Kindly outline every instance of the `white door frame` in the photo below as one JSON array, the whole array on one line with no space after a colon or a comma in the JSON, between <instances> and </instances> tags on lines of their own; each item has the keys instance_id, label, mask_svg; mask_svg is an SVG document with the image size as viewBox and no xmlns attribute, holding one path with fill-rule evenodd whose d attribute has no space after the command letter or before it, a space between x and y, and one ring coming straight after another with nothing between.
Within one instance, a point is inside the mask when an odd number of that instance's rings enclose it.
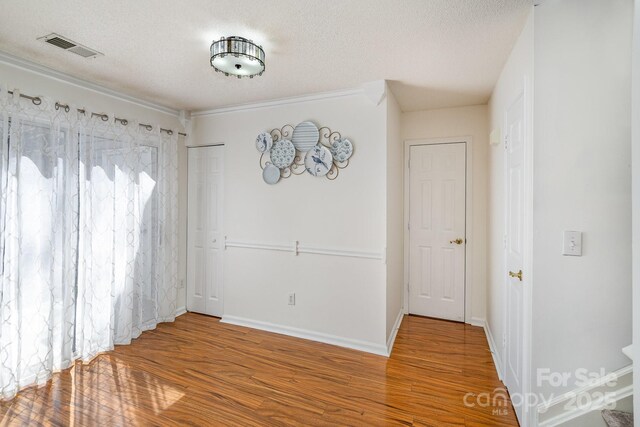
<instances>
[{"instance_id":1,"label":"white door frame","mask_svg":"<svg viewBox=\"0 0 640 427\"><path fill-rule=\"evenodd\" d=\"M473 262L472 256L474 244L473 231L473 196L472 175L473 143L471 135L461 137L440 138L418 139L404 140L404 257L404 313L409 315L409 204L410 200L409 187L409 166L410 150L412 146L442 144L461 143L465 143L466 151L466 203L465 216L466 238L467 242L465 246L465 316L464 323L473 323L471 308L471 292L473 288L473 278L471 273Z\"/></svg>"},{"instance_id":2,"label":"white door frame","mask_svg":"<svg viewBox=\"0 0 640 427\"><path fill-rule=\"evenodd\" d=\"M533 145L534 127L533 94L533 82L527 75L523 77L524 96L524 116L525 124L524 141L525 145L524 152L524 207L523 234L525 241L523 247L523 265L527 272L527 276L523 278L524 294L525 300L523 306L523 341L524 345L523 354L523 368L525 372L523 380L523 390L526 396L531 396L533 382L531 369L532 363L532 327L533 271L533 206L534 150ZM525 405L523 417L524 421L524 427L534 426L538 422L532 418L537 416L537 408L529 408Z\"/></svg>"},{"instance_id":3,"label":"white door frame","mask_svg":"<svg viewBox=\"0 0 640 427\"><path fill-rule=\"evenodd\" d=\"M187 258L185 264L185 271L184 302L185 312L188 312L187 308L188 302L188 284L189 266L188 262L189 250L189 213L188 209L189 203L188 191L189 187L189 149L212 147L222 147L223 151L223 161L221 179L221 188L220 203L222 204L221 215L221 234L226 241L225 228L225 207L224 203L225 195L225 181L226 159L226 147L224 143L213 143L215 144L193 145L186 145L187 150L186 155L186 161L187 165L186 178L187 183L186 190L187 195L186 198L186 225L185 229L186 235L185 239L186 245L185 253ZM222 264L222 281L221 285L222 305L222 314L220 318L224 315L225 298L224 300L225 277L224 272L226 247L224 241L221 248Z\"/></svg>"},{"instance_id":4,"label":"white door frame","mask_svg":"<svg viewBox=\"0 0 640 427\"><path fill-rule=\"evenodd\" d=\"M523 337L522 361L524 374L522 380L522 392L526 403L526 397L531 396L532 388L532 316L533 252L533 112L533 89L531 79L524 75L522 86L514 93L508 106L511 106L518 97L523 96L524 144L524 172L523 197L524 201L523 222L523 278L522 282L523 290L523 322L522 331ZM537 426L537 408L529 408L525 403L523 411L522 427ZM497 338L502 341L501 355L503 367L497 367L500 380L504 379L506 372L506 337ZM503 245L503 273L502 291L505 296L509 285L506 251L506 246ZM505 187L503 212L504 218L504 239L507 235L507 219L508 199ZM503 322L503 334L506 334L507 313L508 307L505 299L502 316ZM503 182L507 183L507 164L506 157L503 166ZM507 129L507 112L503 111L502 129ZM503 131L500 149L504 150L506 135Z\"/></svg>"}]
</instances>

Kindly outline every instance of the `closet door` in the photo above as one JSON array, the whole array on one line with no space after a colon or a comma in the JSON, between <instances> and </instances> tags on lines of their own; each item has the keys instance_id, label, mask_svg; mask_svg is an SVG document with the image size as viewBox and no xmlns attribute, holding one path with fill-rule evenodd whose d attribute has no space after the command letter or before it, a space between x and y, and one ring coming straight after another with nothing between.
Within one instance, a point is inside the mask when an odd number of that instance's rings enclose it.
<instances>
[{"instance_id":1,"label":"closet door","mask_svg":"<svg viewBox=\"0 0 640 427\"><path fill-rule=\"evenodd\" d=\"M187 310L194 312L221 317L223 313L223 265L222 258L223 244L222 221L224 146L209 146L188 148L188 206L187 293Z\"/></svg>"}]
</instances>

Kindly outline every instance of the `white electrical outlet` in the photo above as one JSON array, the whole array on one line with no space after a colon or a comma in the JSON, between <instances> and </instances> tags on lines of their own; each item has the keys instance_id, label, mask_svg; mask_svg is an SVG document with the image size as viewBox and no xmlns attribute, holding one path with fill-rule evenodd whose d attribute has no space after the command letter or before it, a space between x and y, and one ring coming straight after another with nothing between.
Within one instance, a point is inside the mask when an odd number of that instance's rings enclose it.
<instances>
[{"instance_id":1,"label":"white electrical outlet","mask_svg":"<svg viewBox=\"0 0 640 427\"><path fill-rule=\"evenodd\" d=\"M288 296L288 304L291 305L295 305L295 293L290 293Z\"/></svg>"},{"instance_id":2,"label":"white electrical outlet","mask_svg":"<svg viewBox=\"0 0 640 427\"><path fill-rule=\"evenodd\" d=\"M184 279L181 279L179 284L179 288L181 289L184 288Z\"/></svg>"}]
</instances>

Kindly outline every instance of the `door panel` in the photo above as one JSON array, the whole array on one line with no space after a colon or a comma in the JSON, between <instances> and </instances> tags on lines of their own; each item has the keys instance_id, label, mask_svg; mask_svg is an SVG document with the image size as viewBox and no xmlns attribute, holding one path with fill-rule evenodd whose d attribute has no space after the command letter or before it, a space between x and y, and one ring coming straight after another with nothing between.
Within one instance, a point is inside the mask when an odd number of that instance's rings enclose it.
<instances>
[{"instance_id":1,"label":"door panel","mask_svg":"<svg viewBox=\"0 0 640 427\"><path fill-rule=\"evenodd\" d=\"M466 210L466 143L455 143L412 146L410 150L409 217L409 312L416 314L459 321L464 321L465 276L465 232ZM462 239L460 244L452 243L455 239Z\"/></svg>"},{"instance_id":2,"label":"door panel","mask_svg":"<svg viewBox=\"0 0 640 427\"><path fill-rule=\"evenodd\" d=\"M505 278L507 283L506 288L506 328L505 359L505 384L512 395L522 393L523 363L523 319L524 297L522 281L516 277L511 277L508 272L516 273L522 270L523 262L523 240L524 226L523 222L524 206L524 107L523 98L521 95L506 112L506 133L505 150L507 184L506 205L506 265ZM518 418L522 420L523 406L514 406Z\"/></svg>"},{"instance_id":3,"label":"door panel","mask_svg":"<svg viewBox=\"0 0 640 427\"><path fill-rule=\"evenodd\" d=\"M432 284L430 271L432 270L432 264L431 247L427 247L421 246L419 248L421 256L420 263L420 282L419 280L420 288L419 286L420 291L419 296L426 298L431 298L432 294Z\"/></svg>"},{"instance_id":4,"label":"door panel","mask_svg":"<svg viewBox=\"0 0 640 427\"><path fill-rule=\"evenodd\" d=\"M217 316L222 316L223 312L222 239L222 189L224 150L223 146L197 147L189 148L188 166L189 170L188 197L188 237L187 310Z\"/></svg>"}]
</instances>

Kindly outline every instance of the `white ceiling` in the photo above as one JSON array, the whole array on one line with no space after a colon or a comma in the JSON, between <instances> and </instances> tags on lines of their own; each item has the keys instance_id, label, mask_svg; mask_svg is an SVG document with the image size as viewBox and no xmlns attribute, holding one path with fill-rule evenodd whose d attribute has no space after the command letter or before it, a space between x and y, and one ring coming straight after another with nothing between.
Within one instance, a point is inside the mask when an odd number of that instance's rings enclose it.
<instances>
[{"instance_id":1,"label":"white ceiling","mask_svg":"<svg viewBox=\"0 0 640 427\"><path fill-rule=\"evenodd\" d=\"M404 111L486 103L531 6L531 0L195 0L186 1L166 0L67 0L63 1L21 0L0 0L2 13L0 29L0 50L98 84L176 109L199 110L357 87L364 82L387 79ZM265 48L266 70L262 77L240 80L215 73L209 64L210 41L224 35L237 35L250 38ZM101 58L86 59L36 40L53 31L105 54Z\"/></svg>"}]
</instances>

